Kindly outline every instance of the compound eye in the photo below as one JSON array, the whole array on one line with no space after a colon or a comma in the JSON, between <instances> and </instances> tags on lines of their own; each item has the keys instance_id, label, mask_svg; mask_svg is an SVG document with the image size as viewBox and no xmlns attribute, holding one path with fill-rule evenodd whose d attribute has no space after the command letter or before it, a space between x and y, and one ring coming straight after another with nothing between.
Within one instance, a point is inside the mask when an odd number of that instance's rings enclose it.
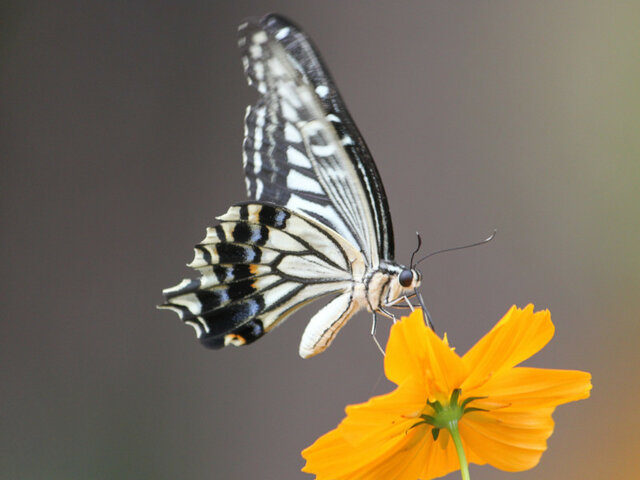
<instances>
[{"instance_id":1,"label":"compound eye","mask_svg":"<svg viewBox=\"0 0 640 480\"><path fill-rule=\"evenodd\" d=\"M405 269L400 273L399 278L399 282L401 286L406 288L411 286L413 282L413 274L411 270L409 269Z\"/></svg>"}]
</instances>

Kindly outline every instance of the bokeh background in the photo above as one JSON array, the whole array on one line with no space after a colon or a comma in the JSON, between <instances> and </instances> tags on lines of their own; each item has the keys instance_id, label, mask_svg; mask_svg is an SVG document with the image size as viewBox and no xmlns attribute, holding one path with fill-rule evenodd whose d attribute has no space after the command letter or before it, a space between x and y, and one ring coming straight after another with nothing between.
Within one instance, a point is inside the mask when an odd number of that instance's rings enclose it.
<instances>
[{"instance_id":1,"label":"bokeh background","mask_svg":"<svg viewBox=\"0 0 640 480\"><path fill-rule=\"evenodd\" d=\"M225 478L304 479L299 451L340 422L344 406L391 389L382 376L382 359L369 335L369 315L354 317L327 353L307 361L297 357L298 342L307 319L321 304L314 304L251 347L213 352L202 348L172 313L156 311L161 290L191 273L184 265L214 217L245 197L241 168L242 117L255 92L246 86L236 46L236 26L246 17L276 11L291 17L309 33L319 47L377 161L391 203L399 260L407 262L420 231L427 251L476 241L499 229L490 245L435 257L423 265L423 293L439 330L463 353L514 304L550 308L556 325L556 338L528 365L592 371L594 387L591 399L557 409L549 449L536 469L515 475L515 479L635 478L639 437L640 285L640 2L448 2L148 1L78 2L65 0L3 3L0 12L0 187L1 209L0 478L7 479L221 479ZM506 479L514 476L486 466L472 468L473 479Z\"/></svg>"}]
</instances>

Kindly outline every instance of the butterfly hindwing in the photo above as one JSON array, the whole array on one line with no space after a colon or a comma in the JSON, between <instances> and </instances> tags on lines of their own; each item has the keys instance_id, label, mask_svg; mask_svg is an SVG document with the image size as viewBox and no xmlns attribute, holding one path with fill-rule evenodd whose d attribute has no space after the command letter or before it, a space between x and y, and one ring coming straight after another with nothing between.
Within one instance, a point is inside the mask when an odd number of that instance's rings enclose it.
<instances>
[{"instance_id":1,"label":"butterfly hindwing","mask_svg":"<svg viewBox=\"0 0 640 480\"><path fill-rule=\"evenodd\" d=\"M178 285L164 290L165 302L161 307L174 310L184 322L194 327L202 343L211 348L251 343L283 321L289 315L309 302L325 295L340 293L349 295L353 287L354 267L364 264L358 251L324 225L305 215L278 206L261 203L246 203L233 206L219 219L221 223L215 227L207 229L207 236L195 248L194 260L188 265L200 272L200 279L184 280Z\"/></svg>"}]
</instances>

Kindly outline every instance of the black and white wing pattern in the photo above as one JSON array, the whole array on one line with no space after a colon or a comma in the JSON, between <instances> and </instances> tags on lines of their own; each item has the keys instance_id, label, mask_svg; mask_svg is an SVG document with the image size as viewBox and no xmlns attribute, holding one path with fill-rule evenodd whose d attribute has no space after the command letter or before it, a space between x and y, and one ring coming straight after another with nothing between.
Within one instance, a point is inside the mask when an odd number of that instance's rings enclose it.
<instances>
[{"instance_id":1,"label":"black and white wing pattern","mask_svg":"<svg viewBox=\"0 0 640 480\"><path fill-rule=\"evenodd\" d=\"M353 289L354 278L362 278L364 271L363 257L356 248L323 224L307 216L271 204L243 203L232 206L225 215L218 217L220 224L207 230L207 235L195 249L194 260L188 265L201 273L200 279L186 279L176 286L164 290L165 302L161 307L174 310L184 322L192 326L203 344L211 348L221 348L228 345L243 345L255 341L295 311L314 299L331 294L340 294L315 315L308 324L306 338L300 345L300 355L306 358L321 352L328 346L339 329L357 310Z\"/></svg>"},{"instance_id":2,"label":"black and white wing pattern","mask_svg":"<svg viewBox=\"0 0 640 480\"><path fill-rule=\"evenodd\" d=\"M174 310L186 324L192 325L203 345L213 348L251 343L278 325L292 313L317 298L333 295L331 301L317 312L307 324L298 353L306 358L324 351L347 320L359 310L366 309L374 313L420 284L420 273L393 262L393 235L390 214L381 180L363 139L355 126L318 54L305 34L289 21L278 15L269 15L260 20L243 23L239 28L239 40L246 77L259 93L257 102L246 110L243 160L249 202L234 205L219 220L220 224L207 230L207 235L195 248L195 257L190 266L199 272L200 278L183 280L180 284L164 290L165 303L159 307Z\"/></svg>"},{"instance_id":3,"label":"black and white wing pattern","mask_svg":"<svg viewBox=\"0 0 640 480\"><path fill-rule=\"evenodd\" d=\"M380 259L391 260L394 255L392 224L386 197L379 174L365 143L349 114L328 72L307 36L287 19L277 15L269 15L258 22L247 22L239 28L239 44L248 81L258 90L260 97L255 105L248 107L245 122L244 154L243 158L248 195L251 199L267 201L306 213L327 225L360 248L370 265L376 265Z\"/></svg>"}]
</instances>

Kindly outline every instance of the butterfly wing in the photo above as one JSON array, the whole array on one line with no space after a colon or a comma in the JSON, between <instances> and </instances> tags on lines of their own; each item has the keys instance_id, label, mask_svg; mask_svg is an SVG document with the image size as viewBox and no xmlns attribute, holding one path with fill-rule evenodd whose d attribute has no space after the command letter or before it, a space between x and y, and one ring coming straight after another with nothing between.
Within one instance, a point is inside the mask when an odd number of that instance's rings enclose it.
<instances>
[{"instance_id":1,"label":"butterfly wing","mask_svg":"<svg viewBox=\"0 0 640 480\"><path fill-rule=\"evenodd\" d=\"M305 34L285 18L271 14L260 20L244 23L239 30L239 44L248 81L259 91L259 97L255 105L249 107L245 118L244 165L248 194L251 199L271 202L307 214L333 229L360 249L370 266L376 268L380 260L392 260L394 252L392 225L385 193L379 174L363 139L351 118L320 57Z\"/></svg>"},{"instance_id":2,"label":"butterfly wing","mask_svg":"<svg viewBox=\"0 0 640 480\"><path fill-rule=\"evenodd\" d=\"M259 20L241 24L239 41L247 79L259 92L257 103L247 109L243 150L245 175L250 202L232 207L220 220L221 224L208 230L207 236L196 248L196 255L191 265L201 276L164 290L165 302L161 307L175 311L184 322L193 326L202 343L211 348L251 343L282 322L292 313L312 300L328 295L335 297L314 315L304 332L300 347L300 356L309 357L327 348L339 330L358 309L371 307L364 283L366 274L377 269L381 262L393 259L393 234L386 196L376 168L364 142L347 111L327 71L307 37L289 21L274 14Z\"/></svg>"},{"instance_id":3,"label":"butterfly wing","mask_svg":"<svg viewBox=\"0 0 640 480\"><path fill-rule=\"evenodd\" d=\"M201 277L197 279L186 279L176 286L164 290L165 303L159 307L175 311L184 322L192 326L203 344L211 348L221 348L227 345L243 345L253 342L275 327L295 311L311 301L329 294L340 294L316 315L305 332L299 354L305 358L321 352L328 347L336 333L360 306L353 299L354 277L361 277L364 272L364 260L361 254L343 238L321 223L303 214L270 204L258 203L246 203L232 206L225 215L218 217L220 224L207 230L207 235L195 249L195 257L189 266L199 271Z\"/></svg>"}]
</instances>

